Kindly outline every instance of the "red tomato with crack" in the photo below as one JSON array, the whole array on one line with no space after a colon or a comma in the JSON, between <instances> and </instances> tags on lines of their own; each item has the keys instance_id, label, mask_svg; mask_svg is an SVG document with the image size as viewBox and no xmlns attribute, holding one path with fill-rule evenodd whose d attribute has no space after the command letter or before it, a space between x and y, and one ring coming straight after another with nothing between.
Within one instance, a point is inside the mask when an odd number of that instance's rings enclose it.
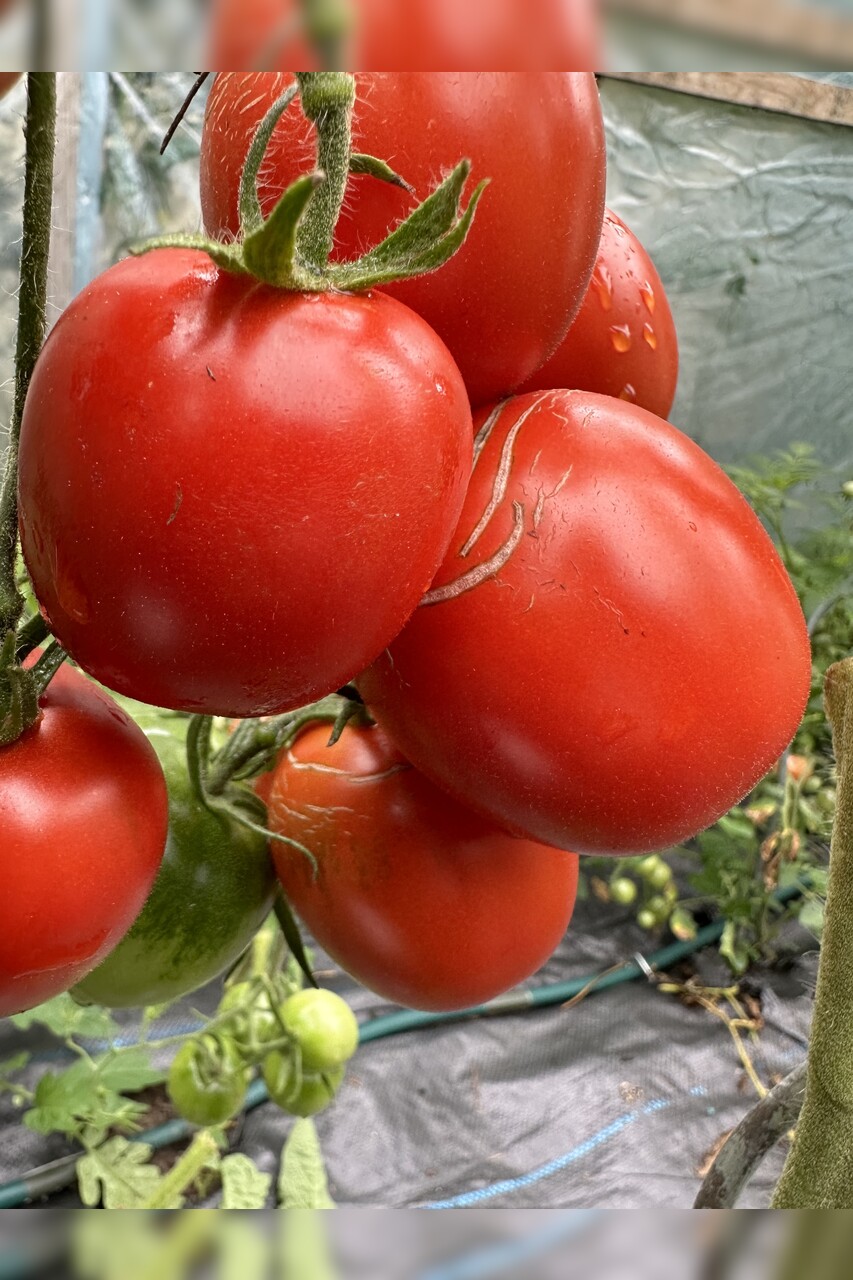
<instances>
[{"instance_id":1,"label":"red tomato with crack","mask_svg":"<svg viewBox=\"0 0 853 1280\"><path fill-rule=\"evenodd\" d=\"M317 941L333 959L362 983L389 1000L420 1009L455 1010L479 1004L523 981L539 968L559 944L573 912L579 863L574 855L515 838L442 793L402 757L381 728L347 727L338 743L330 748L328 724L305 730L280 757L266 790L270 830L304 845L317 861L316 875L306 854L275 839L270 847L284 891Z\"/></svg>"},{"instance_id":2,"label":"red tomato with crack","mask_svg":"<svg viewBox=\"0 0 853 1280\"><path fill-rule=\"evenodd\" d=\"M770 540L748 504L718 466L692 441L655 415L625 402L582 391L527 394L476 415L475 470L454 540L429 596L402 633L358 683L365 700L409 760L462 801L526 837L584 853L622 855L667 848L712 824L759 781L789 742L803 713L810 686L810 644L797 595Z\"/></svg>"},{"instance_id":3,"label":"red tomato with crack","mask_svg":"<svg viewBox=\"0 0 853 1280\"><path fill-rule=\"evenodd\" d=\"M349 259L380 242L462 157L472 159L472 180L491 178L465 244L451 261L432 274L386 286L385 290L421 314L446 343L458 364L474 404L503 396L532 374L555 349L579 309L590 277L600 237L604 205L605 151L602 118L594 76L586 73L459 72L368 72L358 75L353 131L355 149L386 159L415 189L415 196L368 175L352 178L337 231L335 257ZM212 234L231 238L240 231L237 213L239 182L250 141L265 113L293 79L288 73L223 73L215 79L207 106L201 153L201 198L205 225ZM260 202L267 213L290 182L315 167L314 131L295 102L287 111L274 134L261 171Z\"/></svg>"},{"instance_id":4,"label":"red tomato with crack","mask_svg":"<svg viewBox=\"0 0 853 1280\"><path fill-rule=\"evenodd\" d=\"M524 386L524 392L560 388L588 390L626 400L665 418L673 405L678 374L678 351L676 330L668 300L653 261L633 232L611 211L606 209L600 246L589 287L578 315L555 353Z\"/></svg>"},{"instance_id":5,"label":"red tomato with crack","mask_svg":"<svg viewBox=\"0 0 853 1280\"><path fill-rule=\"evenodd\" d=\"M343 63L350 69L429 71L438 67L448 70L530 70L577 68L593 69L601 62L596 0L465 0L405 0L342 0L342 13L351 23L350 37L344 41ZM319 64L301 29L298 0L213 0L207 65L221 69L316 68Z\"/></svg>"},{"instance_id":6,"label":"red tomato with crack","mask_svg":"<svg viewBox=\"0 0 853 1280\"><path fill-rule=\"evenodd\" d=\"M37 362L23 417L19 485L22 546L33 586L53 632L81 667L118 692L163 707L241 717L284 711L334 691L370 662L397 633L425 591L449 543L471 467L471 416L462 379L446 347L417 314L383 294L290 294L222 271L200 250L162 249L119 263L87 286L62 315Z\"/></svg>"},{"instance_id":7,"label":"red tomato with crack","mask_svg":"<svg viewBox=\"0 0 853 1280\"><path fill-rule=\"evenodd\" d=\"M162 860L167 838L168 806L166 784L156 755L142 732L122 709L80 674L64 666L42 696L40 718L16 743L0 750L0 856L4 886L0 901L0 1018L20 1012L63 992L91 971L122 939L143 907Z\"/></svg>"}]
</instances>

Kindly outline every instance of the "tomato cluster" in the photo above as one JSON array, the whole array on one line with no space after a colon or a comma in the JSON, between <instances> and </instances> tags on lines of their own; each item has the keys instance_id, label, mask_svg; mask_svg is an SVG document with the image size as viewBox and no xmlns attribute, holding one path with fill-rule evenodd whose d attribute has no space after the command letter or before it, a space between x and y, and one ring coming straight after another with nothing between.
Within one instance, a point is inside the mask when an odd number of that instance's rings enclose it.
<instances>
[{"instance_id":1,"label":"tomato cluster","mask_svg":"<svg viewBox=\"0 0 853 1280\"><path fill-rule=\"evenodd\" d=\"M531 975L557 947L573 912L580 853L624 855L661 850L712 823L755 785L793 735L809 693L810 647L798 599L768 536L735 487L698 446L668 423L678 367L675 327L662 282L636 236L604 206L604 134L595 83L590 73L359 73L223 73L212 83L201 147L201 206L209 235L155 247L98 276L68 307L43 348L26 398L19 461L20 546L47 626L79 667L117 693L186 714L258 720L208 766L197 721L188 743L155 737L164 775L139 730L82 676L64 671L44 694L39 720L0 755L0 811L13 832L0 929L0 1014L77 983L79 997L124 1006L172 999L229 967L269 912L276 880L319 942L346 969L385 998L425 1009L458 1009L486 1001ZM176 1106L199 1123L222 1123L241 1104L249 1068L259 1066L272 1096L293 1114L311 1115L335 1095L358 1030L316 992L243 1013L239 998L222 1009L231 1037L214 1032L181 1052L169 1083ZM365 706L330 746L326 712L296 711L354 681ZM74 815L74 848L46 837L57 805ZM469 167L490 186L458 210Z\"/></svg>"}]
</instances>

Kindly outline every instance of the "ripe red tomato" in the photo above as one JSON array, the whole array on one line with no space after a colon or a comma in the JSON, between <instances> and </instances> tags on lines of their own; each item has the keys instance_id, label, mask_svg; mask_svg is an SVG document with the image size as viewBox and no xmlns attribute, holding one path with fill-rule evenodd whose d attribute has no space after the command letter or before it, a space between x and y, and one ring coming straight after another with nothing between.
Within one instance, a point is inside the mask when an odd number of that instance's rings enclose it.
<instances>
[{"instance_id":1,"label":"ripe red tomato","mask_svg":"<svg viewBox=\"0 0 853 1280\"><path fill-rule=\"evenodd\" d=\"M54 678L41 701L41 717L15 744L0 750L0 862L4 887L0 900L0 1018L30 1008L63 991L87 974L119 942L143 907L164 853L167 830L166 783L152 747L128 715L80 674L64 667Z\"/></svg>"},{"instance_id":2,"label":"ripe red tomato","mask_svg":"<svg viewBox=\"0 0 853 1280\"><path fill-rule=\"evenodd\" d=\"M469 156L474 179L491 178L465 245L450 262L433 274L387 286L386 290L421 314L444 340L456 359L474 404L506 394L537 369L557 345L580 306L591 273L601 233L606 157L601 112L594 77L586 73L368 73L358 75L353 131L356 149L385 159L416 188L417 197L368 175L352 179L337 233L336 256L350 259L377 242L433 188L443 168ZM263 115L291 81L290 75L225 73L215 78L208 104L201 151L201 197L205 224L213 235L232 236L238 232L237 201L240 177L250 141ZM262 169L261 204L268 211L288 184L314 166L314 131L295 104L276 129Z\"/></svg>"},{"instance_id":3,"label":"ripe red tomato","mask_svg":"<svg viewBox=\"0 0 853 1280\"><path fill-rule=\"evenodd\" d=\"M471 469L471 416L461 377L445 347L420 317L385 295L292 295L221 271L199 250L164 249L118 263L79 294L54 327L35 369L24 416L20 460L21 537L34 588L54 633L81 666L116 691L159 706L240 717L289 709L331 692L373 660L414 609L446 549Z\"/></svg>"},{"instance_id":4,"label":"ripe red tomato","mask_svg":"<svg viewBox=\"0 0 853 1280\"><path fill-rule=\"evenodd\" d=\"M733 484L699 446L660 419L626 402L582 392L527 394L476 416L478 460L455 538L427 601L384 655L358 681L366 701L408 758L461 800L531 838L586 853L627 854L670 847L714 822L760 779L792 737L804 709L810 684L809 640L797 596L762 525Z\"/></svg>"},{"instance_id":5,"label":"ripe red tomato","mask_svg":"<svg viewBox=\"0 0 853 1280\"><path fill-rule=\"evenodd\" d=\"M389 1000L420 1009L454 1010L484 1002L529 977L556 948L571 918L577 886L578 859L573 855L514 838L439 791L398 753L382 729L348 727L335 747L328 748L328 725L310 728L279 758L268 794L270 829L300 842L313 853L319 865L316 878L306 855L275 840L270 846L286 894L320 945L354 977Z\"/></svg>"},{"instance_id":6,"label":"ripe red tomato","mask_svg":"<svg viewBox=\"0 0 853 1280\"><path fill-rule=\"evenodd\" d=\"M630 229L611 210L606 210L598 255L590 284L578 315L556 352L524 386L524 392L557 388L582 389L620 398L638 405L664 418L672 407L678 375L678 350L675 326L666 293L650 256Z\"/></svg>"},{"instance_id":7,"label":"ripe red tomato","mask_svg":"<svg viewBox=\"0 0 853 1280\"><path fill-rule=\"evenodd\" d=\"M550 68L595 68L600 61L597 7L594 0L476 0L406 0L343 0L341 7L352 23L351 37L345 42L344 62L348 68L414 70L538 70ZM318 66L317 57L298 25L299 11L297 0L214 0L206 65L218 68L250 69L297 67L308 69Z\"/></svg>"}]
</instances>

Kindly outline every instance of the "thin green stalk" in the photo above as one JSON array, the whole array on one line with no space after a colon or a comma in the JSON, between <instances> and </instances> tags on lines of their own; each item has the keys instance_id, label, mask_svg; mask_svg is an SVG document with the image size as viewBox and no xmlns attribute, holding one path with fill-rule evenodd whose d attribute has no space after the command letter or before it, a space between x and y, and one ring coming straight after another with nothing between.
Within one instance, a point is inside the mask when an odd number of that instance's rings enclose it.
<instances>
[{"instance_id":1,"label":"thin green stalk","mask_svg":"<svg viewBox=\"0 0 853 1280\"><path fill-rule=\"evenodd\" d=\"M833 733L837 770L837 805L832 841L824 927L808 1059L806 1094L796 1139L773 1198L774 1208L853 1208L853 948L850 941L853 934L853 657L830 667L825 680L825 707Z\"/></svg>"},{"instance_id":2,"label":"thin green stalk","mask_svg":"<svg viewBox=\"0 0 853 1280\"><path fill-rule=\"evenodd\" d=\"M305 263L318 269L326 267L333 246L335 226L343 203L350 172L352 115L355 98L355 81L353 76L342 72L326 71L297 73L303 112L315 126L318 134L316 169L324 175L324 180L314 192L299 225L298 244L301 257Z\"/></svg>"},{"instance_id":3,"label":"thin green stalk","mask_svg":"<svg viewBox=\"0 0 853 1280\"><path fill-rule=\"evenodd\" d=\"M17 458L23 409L33 369L45 336L48 258L50 245L56 112L56 80L54 72L33 72L28 75L27 88L25 192L24 202L17 340L15 358L15 392L4 476L0 496L0 635L16 628L25 603L16 583L17 523Z\"/></svg>"}]
</instances>

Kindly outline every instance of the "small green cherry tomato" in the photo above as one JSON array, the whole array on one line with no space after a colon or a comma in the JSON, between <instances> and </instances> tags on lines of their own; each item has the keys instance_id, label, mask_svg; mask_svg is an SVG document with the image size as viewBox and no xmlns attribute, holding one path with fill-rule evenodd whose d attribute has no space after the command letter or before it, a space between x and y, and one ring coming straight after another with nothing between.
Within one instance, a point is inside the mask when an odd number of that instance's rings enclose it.
<instances>
[{"instance_id":1,"label":"small green cherry tomato","mask_svg":"<svg viewBox=\"0 0 853 1280\"><path fill-rule=\"evenodd\" d=\"M359 1028L354 1014L346 1002L330 991L307 988L286 999L281 1009L281 1016L285 1026L295 1037L301 1050L303 1071L307 1073L330 1071L343 1065L353 1056L358 1044Z\"/></svg>"},{"instance_id":2,"label":"small green cherry tomato","mask_svg":"<svg viewBox=\"0 0 853 1280\"><path fill-rule=\"evenodd\" d=\"M214 1126L223 1124L240 1110L247 1091L247 1071L235 1046L229 1042L207 1037L186 1043L180 1048L170 1068L167 1084L168 1093L178 1112L191 1123L201 1126Z\"/></svg>"},{"instance_id":3,"label":"small green cherry tomato","mask_svg":"<svg viewBox=\"0 0 853 1280\"><path fill-rule=\"evenodd\" d=\"M272 1100L283 1110L295 1116L306 1117L316 1115L327 1107L335 1097L343 1080L345 1069L341 1066L322 1073L298 1073L293 1058L275 1050L267 1056L262 1067L263 1078Z\"/></svg>"},{"instance_id":4,"label":"small green cherry tomato","mask_svg":"<svg viewBox=\"0 0 853 1280\"><path fill-rule=\"evenodd\" d=\"M642 908L637 915L637 922L640 927L646 931L650 931L654 929L658 922L654 913L647 908Z\"/></svg>"},{"instance_id":5,"label":"small green cherry tomato","mask_svg":"<svg viewBox=\"0 0 853 1280\"><path fill-rule=\"evenodd\" d=\"M632 880L626 877L620 877L615 879L610 883L609 888L610 896L612 901L620 905L628 905L634 902L638 892L636 883Z\"/></svg>"}]
</instances>

